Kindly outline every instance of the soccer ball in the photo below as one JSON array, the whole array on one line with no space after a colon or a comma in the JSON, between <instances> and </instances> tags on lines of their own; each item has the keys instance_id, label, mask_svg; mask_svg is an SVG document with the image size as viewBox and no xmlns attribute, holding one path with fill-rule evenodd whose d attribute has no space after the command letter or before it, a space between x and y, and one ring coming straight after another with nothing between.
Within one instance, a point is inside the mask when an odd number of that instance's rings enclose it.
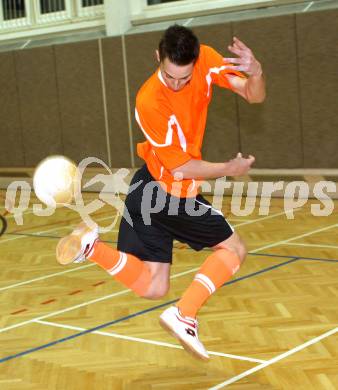
<instances>
[{"instance_id":1,"label":"soccer ball","mask_svg":"<svg viewBox=\"0 0 338 390\"><path fill-rule=\"evenodd\" d=\"M33 178L33 185L36 196L41 202L51 207L61 207L71 203L74 197L74 191L75 187L78 183L79 177L79 173L76 164L66 157L59 155L51 156L46 158L39 163L35 170Z\"/></svg>"}]
</instances>

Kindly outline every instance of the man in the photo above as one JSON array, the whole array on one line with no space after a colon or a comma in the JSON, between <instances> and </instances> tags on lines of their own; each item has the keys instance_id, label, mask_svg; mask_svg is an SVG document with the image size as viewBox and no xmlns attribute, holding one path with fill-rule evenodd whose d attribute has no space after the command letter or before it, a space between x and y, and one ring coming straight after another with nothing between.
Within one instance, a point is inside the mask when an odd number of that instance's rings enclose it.
<instances>
[{"instance_id":1,"label":"man","mask_svg":"<svg viewBox=\"0 0 338 390\"><path fill-rule=\"evenodd\" d=\"M239 57L233 58L224 58L209 46L200 45L192 30L174 24L166 30L156 52L160 67L141 88L137 96L135 115L146 141L138 145L138 155L147 162L135 175L131 183L135 189L127 195L125 206L133 222L132 227L123 217L120 226L117 250L99 241L97 229L91 229L82 223L72 234L62 239L57 246L57 259L62 264L82 261L86 258L96 263L142 298L155 299L163 297L168 291L174 239L187 243L193 249L200 250L206 247L213 249L213 253L208 256L193 280L176 305L165 310L160 317L160 324L178 339L187 350L197 357L206 360L210 357L198 338L196 314L210 296L237 272L246 255L244 243L218 210L214 209L197 191L202 180L246 174L255 160L252 155L245 159L239 152L236 158L226 162L212 163L201 159L201 148L206 121L207 110L211 97L213 84L230 89L251 103L262 102L265 98L265 86L261 66L249 48L236 37L228 49ZM154 211L149 215L150 222L144 219L144 209Z\"/></svg>"}]
</instances>

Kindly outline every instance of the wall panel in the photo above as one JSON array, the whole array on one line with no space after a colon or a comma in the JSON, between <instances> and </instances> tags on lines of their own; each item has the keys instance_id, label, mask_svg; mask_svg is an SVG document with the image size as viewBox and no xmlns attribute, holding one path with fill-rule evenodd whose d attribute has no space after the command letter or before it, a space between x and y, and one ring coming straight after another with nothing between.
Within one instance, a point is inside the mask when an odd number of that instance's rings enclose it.
<instances>
[{"instance_id":1,"label":"wall panel","mask_svg":"<svg viewBox=\"0 0 338 390\"><path fill-rule=\"evenodd\" d=\"M158 43L162 35L162 31L156 32L128 35L125 36L128 71L130 94L130 106L132 118L132 124L133 140L135 153L135 162L136 166L141 166L144 161L136 156L136 143L144 141L144 136L139 128L134 115L136 96L137 92L142 85L154 72L157 69L158 65L155 55L155 51L158 47Z\"/></svg>"},{"instance_id":2,"label":"wall panel","mask_svg":"<svg viewBox=\"0 0 338 390\"><path fill-rule=\"evenodd\" d=\"M26 166L34 166L43 158L52 154L63 154L61 134L60 114L56 81L54 54L52 47L42 47L29 50L22 50L15 53L17 76L23 131L23 137L26 162Z\"/></svg>"},{"instance_id":3,"label":"wall panel","mask_svg":"<svg viewBox=\"0 0 338 390\"><path fill-rule=\"evenodd\" d=\"M209 106L208 117L202 152L202 158L208 161L221 162L231 159L240 150L239 139L239 133L236 100L236 96L231 90L220 88L214 85L212 101ZM193 28L201 43L212 47L220 53L225 56L227 50L227 46L231 40L231 26L228 22L227 24L212 25Z\"/></svg>"},{"instance_id":4,"label":"wall panel","mask_svg":"<svg viewBox=\"0 0 338 390\"><path fill-rule=\"evenodd\" d=\"M0 138L0 167L19 167L25 165L24 151L22 138L21 125L19 102L16 83L15 64L13 52L0 53Z\"/></svg>"},{"instance_id":5,"label":"wall panel","mask_svg":"<svg viewBox=\"0 0 338 390\"><path fill-rule=\"evenodd\" d=\"M59 101L61 113L62 133L65 154L76 161L79 161L86 157L91 156L101 158L107 163L107 147L103 103L99 51L98 40L64 44L55 46L57 78L59 93Z\"/></svg>"},{"instance_id":6,"label":"wall panel","mask_svg":"<svg viewBox=\"0 0 338 390\"><path fill-rule=\"evenodd\" d=\"M304 167L325 168L338 168L338 47L338 10L330 10L296 15L298 44L298 56L300 80L301 107L304 138Z\"/></svg>"},{"instance_id":7,"label":"wall panel","mask_svg":"<svg viewBox=\"0 0 338 390\"><path fill-rule=\"evenodd\" d=\"M128 122L126 98L125 79L123 62L122 41L121 37L115 38L107 38L102 40L102 48L106 91L110 146L110 150L112 163L112 167L131 167L130 142Z\"/></svg>"},{"instance_id":8,"label":"wall panel","mask_svg":"<svg viewBox=\"0 0 338 390\"><path fill-rule=\"evenodd\" d=\"M296 57L295 28L295 15L282 16L237 22L233 24L234 35L243 41L247 46L251 48L257 59L262 63L267 83L267 98L263 104L249 104L243 99L238 96L241 145L242 151L246 154L253 154L256 158L255 168L298 168L303 166L302 140L298 88L298 78Z\"/></svg>"}]
</instances>

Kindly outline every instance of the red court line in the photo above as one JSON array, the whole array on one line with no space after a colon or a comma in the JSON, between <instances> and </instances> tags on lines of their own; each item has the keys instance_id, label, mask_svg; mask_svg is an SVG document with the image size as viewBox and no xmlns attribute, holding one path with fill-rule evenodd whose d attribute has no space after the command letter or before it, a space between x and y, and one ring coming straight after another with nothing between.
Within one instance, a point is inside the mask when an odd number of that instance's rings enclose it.
<instances>
[{"instance_id":1,"label":"red court line","mask_svg":"<svg viewBox=\"0 0 338 390\"><path fill-rule=\"evenodd\" d=\"M28 310L26 309L23 309L10 313L12 315L18 314L24 312Z\"/></svg>"},{"instance_id":2,"label":"red court line","mask_svg":"<svg viewBox=\"0 0 338 390\"><path fill-rule=\"evenodd\" d=\"M76 290L67 294L70 295L74 295L79 293L83 291L84 290Z\"/></svg>"},{"instance_id":3,"label":"red court line","mask_svg":"<svg viewBox=\"0 0 338 390\"><path fill-rule=\"evenodd\" d=\"M107 282L104 281L99 281L101 282L98 282L92 285L93 286L95 287L103 284Z\"/></svg>"},{"instance_id":4,"label":"red court line","mask_svg":"<svg viewBox=\"0 0 338 390\"><path fill-rule=\"evenodd\" d=\"M46 301L40 303L41 305L45 305L56 301L58 300L53 298ZM9 313L12 315L18 314L29 310L27 309L22 309ZM75 290L71 292L66 295L75 295L80 293L84 291L85 290ZM100 281L93 284L91 285L95 287L103 284L107 282L104 281Z\"/></svg>"},{"instance_id":5,"label":"red court line","mask_svg":"<svg viewBox=\"0 0 338 390\"><path fill-rule=\"evenodd\" d=\"M43 305L51 303L56 301L56 299L52 299L45 301L40 304Z\"/></svg>"}]
</instances>

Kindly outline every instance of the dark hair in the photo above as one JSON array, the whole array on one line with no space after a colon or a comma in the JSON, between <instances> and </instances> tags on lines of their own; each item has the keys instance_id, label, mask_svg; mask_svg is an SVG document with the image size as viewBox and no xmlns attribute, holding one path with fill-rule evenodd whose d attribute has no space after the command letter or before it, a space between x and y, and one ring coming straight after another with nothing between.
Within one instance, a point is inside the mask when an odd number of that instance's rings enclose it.
<instances>
[{"instance_id":1,"label":"dark hair","mask_svg":"<svg viewBox=\"0 0 338 390\"><path fill-rule=\"evenodd\" d=\"M182 26L176 24L171 26L165 31L163 36L159 43L159 54L161 63L166 57L173 63L177 65L187 65L193 62L195 63L198 58L200 48L199 41L195 34L189 29L183 26Z\"/></svg>"}]
</instances>

